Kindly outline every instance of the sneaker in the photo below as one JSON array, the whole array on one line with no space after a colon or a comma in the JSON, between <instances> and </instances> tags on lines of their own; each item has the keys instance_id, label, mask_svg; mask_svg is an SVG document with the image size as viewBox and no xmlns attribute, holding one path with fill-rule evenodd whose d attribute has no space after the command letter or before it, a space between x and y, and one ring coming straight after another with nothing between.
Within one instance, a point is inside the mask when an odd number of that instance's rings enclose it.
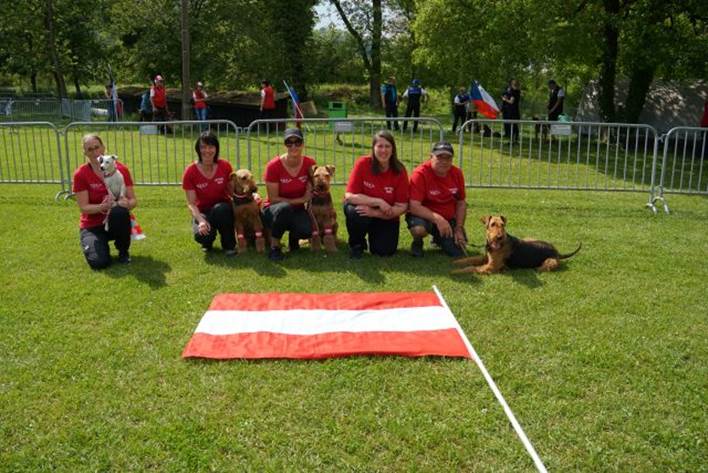
<instances>
[{"instance_id":1,"label":"sneaker","mask_svg":"<svg viewBox=\"0 0 708 473\"><path fill-rule=\"evenodd\" d=\"M423 240L421 239L414 239L412 243L411 244L411 249L410 247L411 255L414 257L422 257L424 256L423 251Z\"/></svg>"},{"instance_id":2,"label":"sneaker","mask_svg":"<svg viewBox=\"0 0 708 473\"><path fill-rule=\"evenodd\" d=\"M268 257L271 261L281 261L285 258L282 252L280 247L272 247L269 252Z\"/></svg>"},{"instance_id":3,"label":"sneaker","mask_svg":"<svg viewBox=\"0 0 708 473\"><path fill-rule=\"evenodd\" d=\"M205 253L211 252L212 250L212 245L202 245L201 248L201 250Z\"/></svg>"},{"instance_id":4,"label":"sneaker","mask_svg":"<svg viewBox=\"0 0 708 473\"><path fill-rule=\"evenodd\" d=\"M124 251L126 252L120 252L118 256L118 262L122 264L129 264L131 261L128 251Z\"/></svg>"},{"instance_id":5,"label":"sneaker","mask_svg":"<svg viewBox=\"0 0 708 473\"><path fill-rule=\"evenodd\" d=\"M363 257L363 253L364 251L362 246L358 245L357 245L350 248L350 258L353 259L360 259Z\"/></svg>"},{"instance_id":6,"label":"sneaker","mask_svg":"<svg viewBox=\"0 0 708 473\"><path fill-rule=\"evenodd\" d=\"M234 249L227 249L229 250L224 250L224 255L228 257L232 257L236 256L236 250Z\"/></svg>"}]
</instances>

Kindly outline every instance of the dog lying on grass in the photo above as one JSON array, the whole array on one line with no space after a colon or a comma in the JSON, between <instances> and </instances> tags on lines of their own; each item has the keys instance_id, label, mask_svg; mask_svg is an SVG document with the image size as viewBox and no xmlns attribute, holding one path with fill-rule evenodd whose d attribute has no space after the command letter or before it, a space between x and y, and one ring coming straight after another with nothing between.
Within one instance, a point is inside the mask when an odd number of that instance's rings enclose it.
<instances>
[{"instance_id":1,"label":"dog lying on grass","mask_svg":"<svg viewBox=\"0 0 708 473\"><path fill-rule=\"evenodd\" d=\"M467 267L451 271L456 274L465 273L491 274L500 272L507 268L511 269L518 268L535 268L539 271L551 271L558 268L560 260L572 257L581 249L581 244L570 254L560 254L552 244L543 241L530 239L519 239L506 232L506 218L500 214L499 216L485 216L480 218L486 229L486 254L455 260L453 264L466 266Z\"/></svg>"},{"instance_id":2,"label":"dog lying on grass","mask_svg":"<svg viewBox=\"0 0 708 473\"><path fill-rule=\"evenodd\" d=\"M251 172L246 169L240 169L230 174L230 181L233 189L232 200L235 230L238 244L238 254L246 252L249 243L255 245L256 250L259 254L264 252L266 239L264 227L261 220L260 213L260 198L257 192L257 186Z\"/></svg>"},{"instance_id":3,"label":"dog lying on grass","mask_svg":"<svg viewBox=\"0 0 708 473\"><path fill-rule=\"evenodd\" d=\"M312 217L314 227L312 232L311 247L312 251L319 251L323 243L327 253L337 252L336 241L336 237L338 225L336 220L336 216L330 191L331 182L335 169L334 165L327 165L325 166L313 166L311 173L312 179L312 197L309 204L309 211Z\"/></svg>"}]
</instances>

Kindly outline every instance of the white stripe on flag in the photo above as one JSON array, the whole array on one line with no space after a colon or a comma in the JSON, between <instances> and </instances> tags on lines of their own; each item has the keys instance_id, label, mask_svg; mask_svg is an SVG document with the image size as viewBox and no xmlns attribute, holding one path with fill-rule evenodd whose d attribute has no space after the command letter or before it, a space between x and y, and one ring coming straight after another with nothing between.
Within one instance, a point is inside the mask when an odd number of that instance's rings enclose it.
<instances>
[{"instance_id":1,"label":"white stripe on flag","mask_svg":"<svg viewBox=\"0 0 708 473\"><path fill-rule=\"evenodd\" d=\"M260 311L214 310L207 311L195 331L215 335L224 335L238 333L270 332L297 335L308 335L337 332L381 332L441 330L458 327L450 312L441 306L373 310L282 310Z\"/></svg>"}]
</instances>

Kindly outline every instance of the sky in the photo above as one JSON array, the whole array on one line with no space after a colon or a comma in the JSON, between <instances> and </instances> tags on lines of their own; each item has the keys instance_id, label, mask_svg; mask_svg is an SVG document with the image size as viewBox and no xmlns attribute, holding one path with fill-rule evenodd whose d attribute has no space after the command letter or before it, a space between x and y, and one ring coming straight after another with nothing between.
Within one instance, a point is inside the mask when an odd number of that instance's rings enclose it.
<instances>
[{"instance_id":1,"label":"sky","mask_svg":"<svg viewBox=\"0 0 708 473\"><path fill-rule=\"evenodd\" d=\"M328 26L333 25L337 28L344 29L344 25L341 20L338 13L329 1L319 2L315 9L318 16L318 21L315 26L316 29L330 27Z\"/></svg>"}]
</instances>

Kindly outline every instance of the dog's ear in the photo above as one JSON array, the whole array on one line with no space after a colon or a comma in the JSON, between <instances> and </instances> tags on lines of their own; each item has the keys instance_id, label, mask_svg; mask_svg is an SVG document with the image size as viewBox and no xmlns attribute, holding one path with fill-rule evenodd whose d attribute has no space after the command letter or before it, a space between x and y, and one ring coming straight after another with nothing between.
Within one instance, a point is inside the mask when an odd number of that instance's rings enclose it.
<instances>
[{"instance_id":1,"label":"dog's ear","mask_svg":"<svg viewBox=\"0 0 708 473\"><path fill-rule=\"evenodd\" d=\"M491 219L491 215L485 215L480 218L480 220L486 228L486 226L487 226L490 219Z\"/></svg>"},{"instance_id":2,"label":"dog's ear","mask_svg":"<svg viewBox=\"0 0 708 473\"><path fill-rule=\"evenodd\" d=\"M101 155L97 157L97 159L100 165L101 164L103 163L103 155Z\"/></svg>"},{"instance_id":3,"label":"dog's ear","mask_svg":"<svg viewBox=\"0 0 708 473\"><path fill-rule=\"evenodd\" d=\"M335 166L333 165L326 165L325 167L330 175L333 176L335 172Z\"/></svg>"},{"instance_id":4,"label":"dog's ear","mask_svg":"<svg viewBox=\"0 0 708 473\"><path fill-rule=\"evenodd\" d=\"M503 221L504 225L506 225L507 221L506 217L502 215L500 215L501 220Z\"/></svg>"}]
</instances>

